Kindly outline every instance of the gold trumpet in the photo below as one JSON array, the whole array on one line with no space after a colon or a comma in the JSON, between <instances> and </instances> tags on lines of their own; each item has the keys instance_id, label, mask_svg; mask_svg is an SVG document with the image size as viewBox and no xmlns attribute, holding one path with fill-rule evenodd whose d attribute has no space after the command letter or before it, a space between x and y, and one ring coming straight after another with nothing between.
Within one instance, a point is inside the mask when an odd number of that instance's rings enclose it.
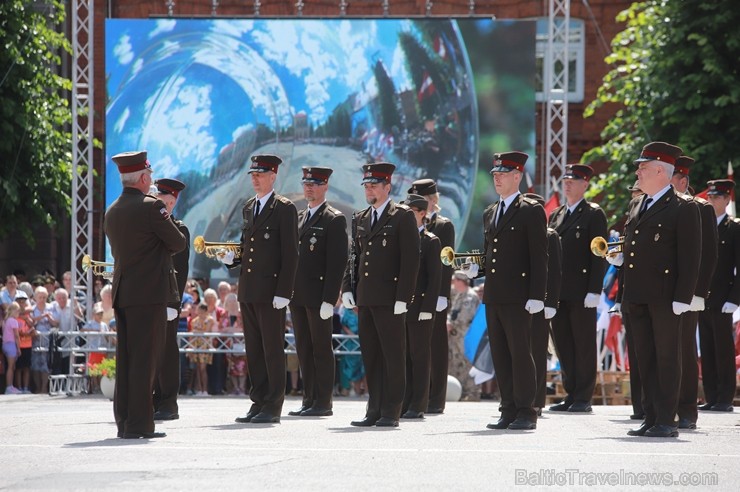
<instances>
[{"instance_id":1,"label":"gold trumpet","mask_svg":"<svg viewBox=\"0 0 740 492\"><path fill-rule=\"evenodd\" d=\"M462 269L466 263L474 263L481 267L483 266L484 258L485 255L478 250L473 250L470 252L456 253L452 247L447 246L442 249L440 255L441 262L446 266L451 266L457 269Z\"/></svg>"},{"instance_id":2,"label":"gold trumpet","mask_svg":"<svg viewBox=\"0 0 740 492\"><path fill-rule=\"evenodd\" d=\"M590 246L591 251L595 256L604 257L611 256L622 252L622 248L624 243L624 238L621 237L616 241L609 242L604 238L600 236L592 239ZM611 252L610 248L614 248Z\"/></svg>"},{"instance_id":3,"label":"gold trumpet","mask_svg":"<svg viewBox=\"0 0 740 492\"><path fill-rule=\"evenodd\" d=\"M92 260L90 256L86 254L83 257L81 261L83 271L86 272L91 268L93 275L102 277L109 280L112 279L114 272L112 271L106 270L106 267L114 267L114 263L103 262L99 261Z\"/></svg>"},{"instance_id":4,"label":"gold trumpet","mask_svg":"<svg viewBox=\"0 0 740 492\"><path fill-rule=\"evenodd\" d=\"M207 257L212 258L221 257L229 251L233 252L235 257L241 257L242 251L241 244L234 242L206 242L203 236L196 236L193 241L194 250L199 254L205 254Z\"/></svg>"}]
</instances>

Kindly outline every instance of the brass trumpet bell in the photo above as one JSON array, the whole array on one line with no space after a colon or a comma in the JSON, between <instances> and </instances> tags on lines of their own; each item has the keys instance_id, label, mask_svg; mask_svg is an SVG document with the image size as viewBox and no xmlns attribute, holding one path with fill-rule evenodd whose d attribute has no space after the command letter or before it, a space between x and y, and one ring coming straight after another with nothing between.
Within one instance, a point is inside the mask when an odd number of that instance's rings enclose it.
<instances>
[{"instance_id":1,"label":"brass trumpet bell","mask_svg":"<svg viewBox=\"0 0 740 492\"><path fill-rule=\"evenodd\" d=\"M221 257L229 251L234 252L234 257L240 257L242 252L241 245L235 242L213 242L205 241L204 236L198 236L194 238L193 243L194 250L199 254L204 254L210 258L214 258Z\"/></svg>"},{"instance_id":2,"label":"brass trumpet bell","mask_svg":"<svg viewBox=\"0 0 740 492\"><path fill-rule=\"evenodd\" d=\"M114 263L103 262L99 261L92 260L90 256L86 254L83 257L81 261L82 269L85 273L86 272L91 269L93 274L109 280L113 278L113 271L106 270L107 267L114 267Z\"/></svg>"},{"instance_id":3,"label":"brass trumpet bell","mask_svg":"<svg viewBox=\"0 0 740 492\"><path fill-rule=\"evenodd\" d=\"M465 263L474 263L482 267L485 255L478 250L473 250L470 252L456 253L452 247L447 246L441 250L440 255L441 262L446 266L450 266L456 269L462 269Z\"/></svg>"},{"instance_id":4,"label":"brass trumpet bell","mask_svg":"<svg viewBox=\"0 0 740 492\"><path fill-rule=\"evenodd\" d=\"M622 236L618 241L608 242L604 237L599 236L592 239L590 246L591 252L595 255L601 257L605 257L617 254L622 252L622 247L624 243L624 239ZM611 251L608 251L612 248L615 248Z\"/></svg>"}]
</instances>

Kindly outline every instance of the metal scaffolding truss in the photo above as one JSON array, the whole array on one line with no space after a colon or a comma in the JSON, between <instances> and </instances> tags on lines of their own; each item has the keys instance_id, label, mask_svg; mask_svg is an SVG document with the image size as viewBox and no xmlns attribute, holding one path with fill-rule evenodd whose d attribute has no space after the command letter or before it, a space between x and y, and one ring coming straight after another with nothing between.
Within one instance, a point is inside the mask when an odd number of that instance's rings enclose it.
<instances>
[{"instance_id":1,"label":"metal scaffolding truss","mask_svg":"<svg viewBox=\"0 0 740 492\"><path fill-rule=\"evenodd\" d=\"M92 256L93 242L93 140L94 90L93 27L94 23L93 6L94 0L72 0L72 46L73 50L72 71L72 168L73 178L71 227L72 227L71 263L72 285L71 299L77 299L77 291L83 291L88 300L86 304L86 319L91 319L92 309L91 295L92 271L82 271L82 259L85 254Z\"/></svg>"},{"instance_id":2,"label":"metal scaffolding truss","mask_svg":"<svg viewBox=\"0 0 740 492\"><path fill-rule=\"evenodd\" d=\"M546 113L545 118L546 136L545 159L545 196L550 197L554 191L560 192L562 179L567 161L568 125L569 58L570 0L549 0L548 25L548 38L544 61L544 87L546 98Z\"/></svg>"}]
</instances>

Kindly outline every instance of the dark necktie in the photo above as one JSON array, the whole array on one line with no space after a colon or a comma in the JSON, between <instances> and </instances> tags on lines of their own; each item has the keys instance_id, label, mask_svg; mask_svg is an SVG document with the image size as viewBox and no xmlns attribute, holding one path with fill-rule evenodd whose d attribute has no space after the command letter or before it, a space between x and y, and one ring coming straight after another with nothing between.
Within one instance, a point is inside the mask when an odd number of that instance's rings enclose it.
<instances>
[{"instance_id":1,"label":"dark necktie","mask_svg":"<svg viewBox=\"0 0 740 492\"><path fill-rule=\"evenodd\" d=\"M303 224L303 227L305 227L308 223L311 217L311 214L310 209L308 209L305 216Z\"/></svg>"},{"instance_id":2,"label":"dark necktie","mask_svg":"<svg viewBox=\"0 0 740 492\"><path fill-rule=\"evenodd\" d=\"M377 210L374 209L373 212L373 218L371 226L371 231L375 227L378 221L378 215Z\"/></svg>"},{"instance_id":3,"label":"dark necktie","mask_svg":"<svg viewBox=\"0 0 740 492\"><path fill-rule=\"evenodd\" d=\"M565 216L564 221L567 221L571 214L571 212L569 208L568 209L567 207Z\"/></svg>"},{"instance_id":4,"label":"dark necktie","mask_svg":"<svg viewBox=\"0 0 740 492\"><path fill-rule=\"evenodd\" d=\"M646 198L643 203L637 218L641 218L647 210L649 205L653 200L652 198Z\"/></svg>"},{"instance_id":5,"label":"dark necktie","mask_svg":"<svg viewBox=\"0 0 740 492\"><path fill-rule=\"evenodd\" d=\"M259 214L260 212L260 208L261 204L260 200L256 200L255 208L254 213L254 215L255 219Z\"/></svg>"},{"instance_id":6,"label":"dark necktie","mask_svg":"<svg viewBox=\"0 0 740 492\"><path fill-rule=\"evenodd\" d=\"M496 221L496 228L500 224L505 213L505 202L502 200L500 203L499 208L499 212L498 217Z\"/></svg>"}]
</instances>

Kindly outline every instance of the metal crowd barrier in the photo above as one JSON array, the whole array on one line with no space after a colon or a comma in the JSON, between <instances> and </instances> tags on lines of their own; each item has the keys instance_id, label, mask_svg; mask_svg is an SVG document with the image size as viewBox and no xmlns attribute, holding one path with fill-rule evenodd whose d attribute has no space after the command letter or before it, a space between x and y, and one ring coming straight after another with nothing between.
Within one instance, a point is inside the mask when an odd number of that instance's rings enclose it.
<instances>
[{"instance_id":1,"label":"metal crowd barrier","mask_svg":"<svg viewBox=\"0 0 740 492\"><path fill-rule=\"evenodd\" d=\"M39 352L51 352L51 356L69 357L69 366L67 374L54 374L49 376L49 395L65 394L72 396L86 392L88 387L87 372L87 359L89 353L104 353L110 356L115 356L117 336L115 332L70 331L64 332L54 330L48 333L40 333L33 350ZM244 355L244 333L221 333L213 332L205 333L177 332L180 354L199 353ZM335 356L360 355L358 335L334 334L333 338L334 352ZM285 354L296 354L294 333L286 333L285 338L286 345ZM95 339L98 343L92 343Z\"/></svg>"}]
</instances>

